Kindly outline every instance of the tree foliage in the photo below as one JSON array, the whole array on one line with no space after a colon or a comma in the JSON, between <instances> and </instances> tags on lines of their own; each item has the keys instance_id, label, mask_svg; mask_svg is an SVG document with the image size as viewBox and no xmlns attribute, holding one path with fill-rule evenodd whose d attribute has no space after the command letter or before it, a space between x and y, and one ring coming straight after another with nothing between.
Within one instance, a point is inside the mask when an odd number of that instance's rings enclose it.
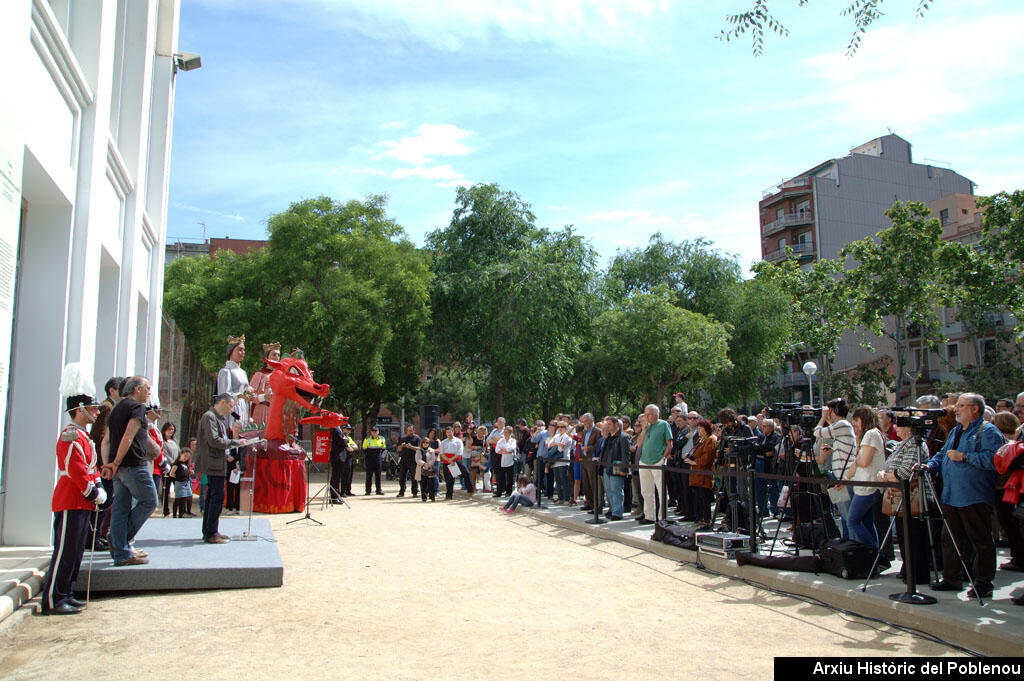
<instances>
[{"instance_id":1,"label":"tree foliage","mask_svg":"<svg viewBox=\"0 0 1024 681\"><path fill-rule=\"evenodd\" d=\"M791 342L789 320L784 316L773 315L771 310L783 308L787 300L773 281L744 281L736 258L717 249L707 239L696 239L677 243L665 240L661 234L655 234L645 248L629 250L616 256L611 263L603 288L605 297L612 306L617 301L664 288L674 305L725 324L729 330L729 366L703 385L715 403L737 403L757 396L761 385L771 374ZM692 391L695 386L679 385L682 390Z\"/></svg>"},{"instance_id":2,"label":"tree foliage","mask_svg":"<svg viewBox=\"0 0 1024 681\"><path fill-rule=\"evenodd\" d=\"M943 340L941 334L940 303L947 299L946 272L942 266L946 256L942 255L950 245L942 239L942 231L938 219L928 218L930 211L924 204L916 202L896 202L886 213L893 225L880 231L874 236L850 243L839 252L842 258L851 258L856 264L845 273L846 289L849 293L859 322L876 335L889 337L895 344L895 393L899 398L906 380L910 378L911 394L923 368L919 365L913 375L905 372L912 340L927 351Z\"/></svg>"},{"instance_id":3,"label":"tree foliage","mask_svg":"<svg viewBox=\"0 0 1024 681\"><path fill-rule=\"evenodd\" d=\"M658 286L650 293L639 293L627 299L619 306L603 311L596 320L594 360L607 380L621 392L638 396L640 402L662 403L668 388L683 385L693 389L709 387L714 378L732 365L728 356L730 327L702 314L683 309L676 305L666 286Z\"/></svg>"},{"instance_id":4,"label":"tree foliage","mask_svg":"<svg viewBox=\"0 0 1024 681\"><path fill-rule=\"evenodd\" d=\"M780 37L788 36L790 31L769 8L768 0L755 0L747 11L726 16L726 22L732 27L720 31L718 38L727 42L749 33L752 41L751 48L754 56L760 56L764 50L764 38L767 33L773 33ZM852 56L857 52L863 36L873 24L883 16L882 7L886 0L847 0L848 4L839 13L853 20L854 28L847 45L846 56ZM920 18L928 11L933 0L916 0L916 16ZM798 0L798 6L805 6L811 0Z\"/></svg>"},{"instance_id":5,"label":"tree foliage","mask_svg":"<svg viewBox=\"0 0 1024 681\"><path fill-rule=\"evenodd\" d=\"M378 406L416 388L426 347L431 275L428 257L405 238L403 229L387 216L383 197L341 203L324 196L291 204L289 209L270 218L268 247L242 256L222 251L213 258L183 258L169 264L165 281L165 307L197 348L207 369L215 370L224 363L225 335L245 333L250 346L245 365L250 374L261 366L260 343L280 340L285 351L299 345L319 381L332 384L331 404L366 418L375 414Z\"/></svg>"},{"instance_id":6,"label":"tree foliage","mask_svg":"<svg viewBox=\"0 0 1024 681\"><path fill-rule=\"evenodd\" d=\"M428 234L428 247L434 251L436 280L433 293L435 358L439 363L484 370L492 380L497 411L535 404L566 376L580 347L580 329L587 327L588 298L594 294L595 251L568 227L555 232L536 227L529 205L512 192L502 191L496 184L483 184L457 190L456 208L448 226ZM505 404L507 395L521 404Z\"/></svg>"}]
</instances>

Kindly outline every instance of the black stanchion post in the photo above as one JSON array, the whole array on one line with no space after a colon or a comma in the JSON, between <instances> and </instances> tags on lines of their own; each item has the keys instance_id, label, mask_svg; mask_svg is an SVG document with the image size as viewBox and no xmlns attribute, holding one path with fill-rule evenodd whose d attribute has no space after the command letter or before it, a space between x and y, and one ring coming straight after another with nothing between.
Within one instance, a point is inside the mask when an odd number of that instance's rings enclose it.
<instances>
[{"instance_id":1,"label":"black stanchion post","mask_svg":"<svg viewBox=\"0 0 1024 681\"><path fill-rule=\"evenodd\" d=\"M590 524L603 524L607 521L599 515L603 506L603 481L600 468L596 462L583 460L583 465L594 465L594 487L593 510L593 518L584 522Z\"/></svg>"},{"instance_id":2,"label":"black stanchion post","mask_svg":"<svg viewBox=\"0 0 1024 681\"><path fill-rule=\"evenodd\" d=\"M910 534L910 518L912 505L911 494L911 480L902 480L903 497L900 507L902 514L901 534L903 538L901 556L903 563L906 586L906 591L889 595L890 599L898 602L914 604L932 604L937 603L937 599L929 595L918 593L916 589L916 581L911 556L912 552ZM922 517L927 523L927 517L924 513L925 506L923 498L924 490L919 484L919 489L922 495L922 501L921 505Z\"/></svg>"},{"instance_id":3,"label":"black stanchion post","mask_svg":"<svg viewBox=\"0 0 1024 681\"><path fill-rule=\"evenodd\" d=\"M668 497L667 492L668 477L667 466L663 465L661 467L661 479L662 479L660 499L661 505L659 516L663 519L667 520L668 516L667 505L667 501Z\"/></svg>"},{"instance_id":4,"label":"black stanchion post","mask_svg":"<svg viewBox=\"0 0 1024 681\"><path fill-rule=\"evenodd\" d=\"M757 520L758 512L755 501L754 486L756 478L756 473L752 468L748 472L748 493L747 497L748 501L748 529L750 548L750 553L757 553L758 549L757 542Z\"/></svg>"},{"instance_id":5,"label":"black stanchion post","mask_svg":"<svg viewBox=\"0 0 1024 681\"><path fill-rule=\"evenodd\" d=\"M542 475L541 475L543 464L540 458L535 458L535 464L534 481L536 489L537 503L537 508L541 509L544 508L542 501L543 495Z\"/></svg>"}]
</instances>

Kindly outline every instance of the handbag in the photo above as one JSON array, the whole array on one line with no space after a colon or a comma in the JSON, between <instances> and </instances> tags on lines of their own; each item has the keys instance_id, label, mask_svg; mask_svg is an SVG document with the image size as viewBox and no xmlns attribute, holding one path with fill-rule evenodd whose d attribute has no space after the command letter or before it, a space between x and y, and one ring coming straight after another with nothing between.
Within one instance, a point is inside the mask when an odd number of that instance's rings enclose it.
<instances>
[{"instance_id":1,"label":"handbag","mask_svg":"<svg viewBox=\"0 0 1024 681\"><path fill-rule=\"evenodd\" d=\"M847 503L852 500L850 487L837 485L826 488L826 490L830 499L833 504L838 504Z\"/></svg>"},{"instance_id":2,"label":"handbag","mask_svg":"<svg viewBox=\"0 0 1024 681\"><path fill-rule=\"evenodd\" d=\"M896 511L900 506L902 498L902 491L892 488L884 489L882 500L882 513L888 516L896 515ZM919 480L913 480L911 487L911 498L910 507L912 516L916 516L920 515L921 503L921 492Z\"/></svg>"}]
</instances>

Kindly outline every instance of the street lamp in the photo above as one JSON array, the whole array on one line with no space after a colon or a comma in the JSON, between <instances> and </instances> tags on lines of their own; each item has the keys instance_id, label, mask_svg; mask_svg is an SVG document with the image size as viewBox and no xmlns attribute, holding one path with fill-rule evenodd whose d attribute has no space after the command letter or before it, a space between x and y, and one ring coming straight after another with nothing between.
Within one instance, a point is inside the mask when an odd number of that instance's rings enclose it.
<instances>
[{"instance_id":1,"label":"street lamp","mask_svg":"<svg viewBox=\"0 0 1024 681\"><path fill-rule=\"evenodd\" d=\"M808 377L809 391L809 406L813 406L813 389L812 376L816 373L818 366L812 361L808 361L802 366L803 373Z\"/></svg>"}]
</instances>

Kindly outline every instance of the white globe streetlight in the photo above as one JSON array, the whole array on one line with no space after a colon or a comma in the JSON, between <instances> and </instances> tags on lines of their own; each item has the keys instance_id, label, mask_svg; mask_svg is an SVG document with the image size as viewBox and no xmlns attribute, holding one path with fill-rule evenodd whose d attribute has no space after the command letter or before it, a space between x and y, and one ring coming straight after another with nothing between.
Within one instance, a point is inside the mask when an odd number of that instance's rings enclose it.
<instances>
[{"instance_id":1,"label":"white globe streetlight","mask_svg":"<svg viewBox=\"0 0 1024 681\"><path fill-rule=\"evenodd\" d=\"M804 374L808 377L809 389L809 397L810 395L809 406L813 406L813 391L812 376L816 373L818 366L812 361L807 361L802 368Z\"/></svg>"}]
</instances>

